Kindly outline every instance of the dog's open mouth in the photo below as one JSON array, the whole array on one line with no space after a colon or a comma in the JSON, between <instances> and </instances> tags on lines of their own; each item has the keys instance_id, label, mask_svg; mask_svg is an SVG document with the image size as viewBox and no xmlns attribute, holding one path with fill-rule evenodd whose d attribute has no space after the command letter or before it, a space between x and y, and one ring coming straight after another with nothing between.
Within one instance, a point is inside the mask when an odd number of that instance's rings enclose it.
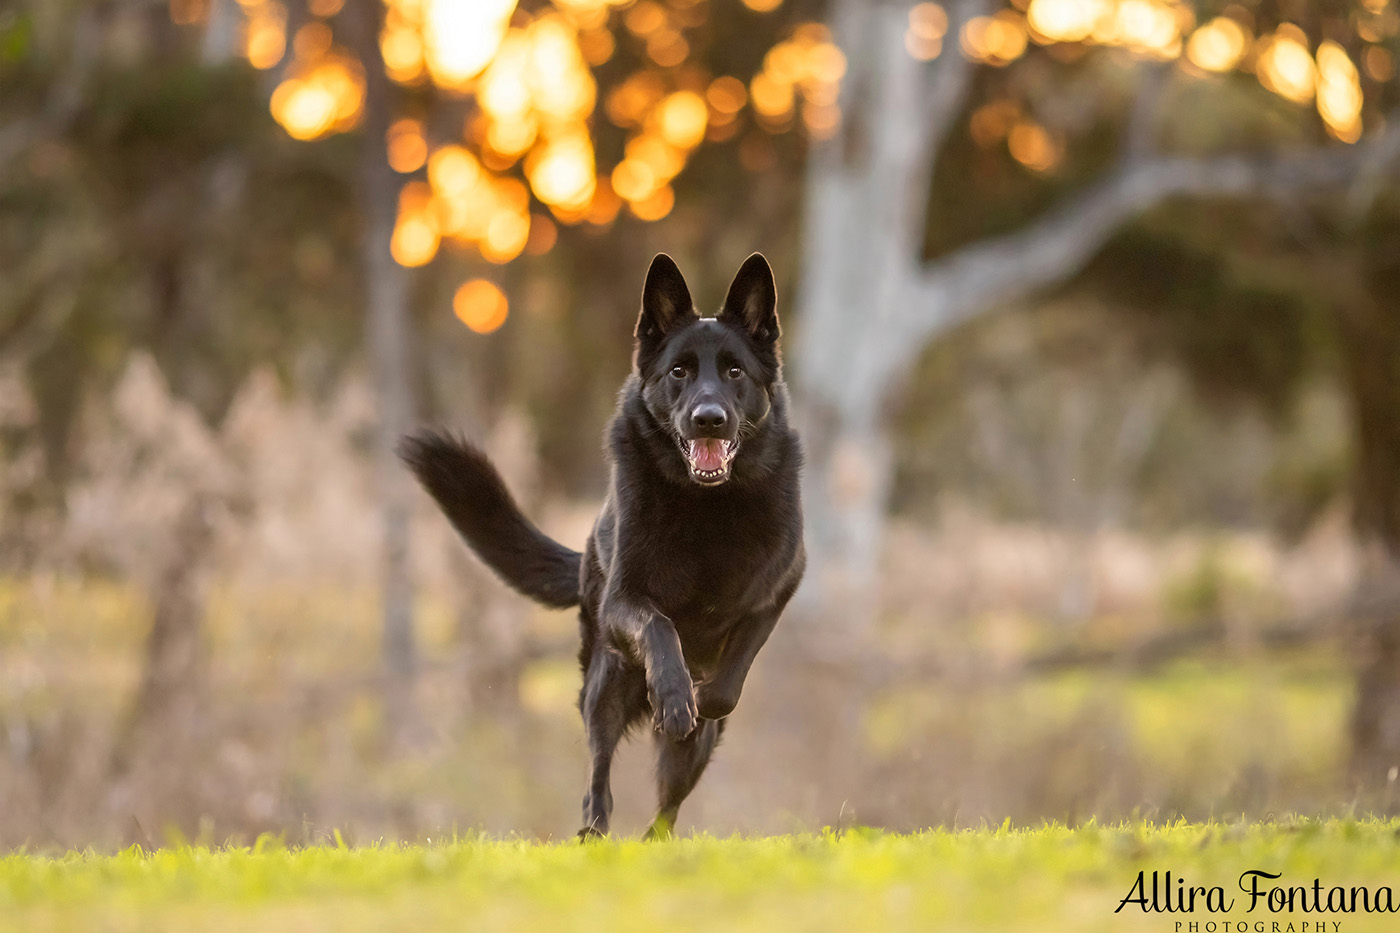
<instances>
[{"instance_id":1,"label":"dog's open mouth","mask_svg":"<svg viewBox=\"0 0 1400 933\"><path fill-rule=\"evenodd\" d=\"M702 484L709 485L721 483L729 477L730 465L739 447L739 439L727 440L719 438L699 438L681 441L682 449L689 466L692 479Z\"/></svg>"}]
</instances>

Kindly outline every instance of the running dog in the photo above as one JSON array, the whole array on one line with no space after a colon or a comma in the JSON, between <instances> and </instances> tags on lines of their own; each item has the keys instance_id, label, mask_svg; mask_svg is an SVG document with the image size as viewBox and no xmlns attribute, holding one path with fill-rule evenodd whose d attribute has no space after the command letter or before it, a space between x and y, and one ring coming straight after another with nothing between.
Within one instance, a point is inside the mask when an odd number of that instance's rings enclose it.
<instances>
[{"instance_id":1,"label":"running dog","mask_svg":"<svg viewBox=\"0 0 1400 933\"><path fill-rule=\"evenodd\" d=\"M592 758L580 838L606 835L613 806L609 772L615 749L628 730L649 719L658 735L658 809L646 837L669 837L681 805L699 780L737 703L751 666L799 583L805 564L799 484L802 452L788 419L788 395L781 373L775 284L765 257L755 253L742 264L717 315L700 316L676 263L660 253L647 272L635 334L633 366L605 435L611 470L607 496L582 555L548 538L520 513L497 471L479 449L446 433L423 431L404 438L400 454L467 543L508 585L549 607L580 606L582 687L579 701Z\"/></svg>"}]
</instances>

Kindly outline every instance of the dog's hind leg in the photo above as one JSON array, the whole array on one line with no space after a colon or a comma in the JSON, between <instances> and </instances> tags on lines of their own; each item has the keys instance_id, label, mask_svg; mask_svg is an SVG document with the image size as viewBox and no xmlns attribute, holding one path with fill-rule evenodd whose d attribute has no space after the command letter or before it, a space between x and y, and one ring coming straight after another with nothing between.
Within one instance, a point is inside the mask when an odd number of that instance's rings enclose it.
<instances>
[{"instance_id":1,"label":"dog's hind leg","mask_svg":"<svg viewBox=\"0 0 1400 933\"><path fill-rule=\"evenodd\" d=\"M707 766L723 732L725 720L707 720L701 722L691 734L683 739L661 736L658 740L659 749L657 772L659 804L658 811L644 838L649 839L664 839L671 835L680 806L693 789Z\"/></svg>"},{"instance_id":2,"label":"dog's hind leg","mask_svg":"<svg viewBox=\"0 0 1400 933\"><path fill-rule=\"evenodd\" d=\"M649 711L644 672L639 668L626 665L621 657L612 650L599 646L593 653L585 679L581 705L591 756L589 785L583 800L583 827L579 832L580 840L607 835L613 802L610 786L610 769L615 750L629 726Z\"/></svg>"}]
</instances>

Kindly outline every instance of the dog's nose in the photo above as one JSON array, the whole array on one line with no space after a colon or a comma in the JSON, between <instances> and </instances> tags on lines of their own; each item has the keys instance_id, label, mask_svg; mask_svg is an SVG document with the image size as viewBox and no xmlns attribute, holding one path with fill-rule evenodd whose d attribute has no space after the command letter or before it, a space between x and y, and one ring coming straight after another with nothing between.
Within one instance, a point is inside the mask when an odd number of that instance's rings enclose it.
<instances>
[{"instance_id":1,"label":"dog's nose","mask_svg":"<svg viewBox=\"0 0 1400 933\"><path fill-rule=\"evenodd\" d=\"M725 410L721 405L714 403L703 403L696 406L692 412L691 419L697 429L707 429L712 430L722 428L726 424L727 418Z\"/></svg>"}]
</instances>

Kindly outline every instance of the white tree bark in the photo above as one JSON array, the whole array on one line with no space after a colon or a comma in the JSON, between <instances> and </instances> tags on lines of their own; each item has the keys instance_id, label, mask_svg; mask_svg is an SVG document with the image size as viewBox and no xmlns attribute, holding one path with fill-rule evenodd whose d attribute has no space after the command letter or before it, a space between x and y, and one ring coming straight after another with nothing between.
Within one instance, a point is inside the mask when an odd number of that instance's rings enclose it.
<instances>
[{"instance_id":1,"label":"white tree bark","mask_svg":"<svg viewBox=\"0 0 1400 933\"><path fill-rule=\"evenodd\" d=\"M817 655L839 650L842 632L864 629L873 619L874 607L863 598L873 583L893 462L883 409L890 388L878 332L892 325L918 274L933 157L961 111L974 66L957 54L946 54L929 66L904 52L909 7L902 3L866 3L848 0L833 5L832 33L848 59L840 106L847 118L836 136L813 149L809 166L799 328L794 343L793 363L808 446L806 501L809 572L798 606L827 606L829 645L818 635L808 642ZM950 36L983 7L981 0L967 0L953 8Z\"/></svg>"}]
</instances>

